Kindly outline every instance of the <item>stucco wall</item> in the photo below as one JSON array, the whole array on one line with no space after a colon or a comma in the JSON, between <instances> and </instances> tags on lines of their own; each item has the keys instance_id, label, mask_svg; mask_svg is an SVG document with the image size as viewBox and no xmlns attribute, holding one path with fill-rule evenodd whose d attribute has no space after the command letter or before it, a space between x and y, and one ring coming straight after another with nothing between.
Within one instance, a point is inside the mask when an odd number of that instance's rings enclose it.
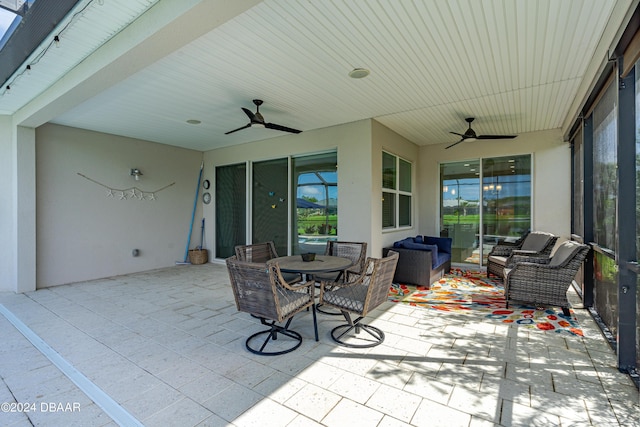
<instances>
[{"instance_id":1,"label":"stucco wall","mask_svg":"<svg viewBox=\"0 0 640 427\"><path fill-rule=\"evenodd\" d=\"M48 124L36 129L37 200L37 284L38 288L170 266L184 257L199 170L202 159L201 152L106 134ZM126 200L121 200L121 193L116 191L111 198L106 188L79 175L78 173L114 189L125 189L135 186L145 192L152 192L172 183L176 184L154 194L157 200L140 199L129 195ZM199 243L201 211L199 202L191 248ZM131 168L140 168L144 175L136 182L129 174ZM139 257L132 257L132 249L140 249Z\"/></svg>"},{"instance_id":2,"label":"stucco wall","mask_svg":"<svg viewBox=\"0 0 640 427\"><path fill-rule=\"evenodd\" d=\"M462 143L445 151L445 147L452 143L420 147L419 193L420 229L421 234L439 235L439 206L440 200L439 167L440 163L476 159L483 157L497 157L522 154L532 154L533 176L534 180L532 185L533 197L532 203L533 219L532 229L551 232L567 240L570 236L571 210L571 152L569 144L562 141L562 132L558 129L546 131L525 133L512 140L480 141Z\"/></svg>"}]
</instances>

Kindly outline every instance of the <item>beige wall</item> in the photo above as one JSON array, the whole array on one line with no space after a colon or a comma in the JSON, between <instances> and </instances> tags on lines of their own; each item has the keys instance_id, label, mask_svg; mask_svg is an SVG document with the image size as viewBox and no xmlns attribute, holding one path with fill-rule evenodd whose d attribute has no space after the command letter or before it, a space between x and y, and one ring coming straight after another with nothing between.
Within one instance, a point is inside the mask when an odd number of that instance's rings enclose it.
<instances>
[{"instance_id":1,"label":"beige wall","mask_svg":"<svg viewBox=\"0 0 640 427\"><path fill-rule=\"evenodd\" d=\"M521 154L533 154L533 220L532 229L551 232L567 240L570 236L571 208L571 152L569 144L562 141L562 132L558 129L546 131L525 133L512 140L463 142L448 150L444 148L452 143L420 147L419 194L420 230L422 234L439 235L439 205L440 201L439 164L444 162L459 161L484 157L496 157Z\"/></svg>"},{"instance_id":2,"label":"beige wall","mask_svg":"<svg viewBox=\"0 0 640 427\"><path fill-rule=\"evenodd\" d=\"M169 266L183 259L200 164L204 158L203 178L212 181L211 194L215 194L214 166L338 150L338 202L340 239L369 242L369 255L380 256L382 248L403 237L418 234L438 234L439 162L516 154L533 153L534 180L533 187L534 207L533 228L552 232L568 238L570 229L570 150L558 130L524 134L512 141L488 141L460 144L458 149L443 150L446 145L418 147L376 121L365 120L348 124L292 135L280 136L259 142L209 151L205 153L137 140L49 124L36 130L37 280L38 288ZM381 203L382 149L413 162L414 224L409 228L383 233L381 229ZM200 244L200 218L206 218L205 248L215 248L214 203L204 206L199 197L190 248ZM78 175L82 174L111 188L123 189L135 186L148 193L175 182L171 187L157 193L155 201L108 197L107 189ZM145 175L137 182L128 174L132 167L140 168ZM140 249L140 257L132 257L132 249Z\"/></svg>"},{"instance_id":3,"label":"beige wall","mask_svg":"<svg viewBox=\"0 0 640 427\"><path fill-rule=\"evenodd\" d=\"M36 130L37 206L37 288L146 270L173 265L184 257L199 170L202 159L201 152L111 135L48 124ZM107 189L78 175L78 172L111 188L124 189L135 186L146 192L151 192L172 183L176 183L156 194L156 200L119 199L117 192L114 197L108 197ZM199 243L201 211L197 215L191 247ZM130 169L138 167L145 175L137 182L129 175ZM139 257L132 257L132 249L140 249Z\"/></svg>"}]
</instances>

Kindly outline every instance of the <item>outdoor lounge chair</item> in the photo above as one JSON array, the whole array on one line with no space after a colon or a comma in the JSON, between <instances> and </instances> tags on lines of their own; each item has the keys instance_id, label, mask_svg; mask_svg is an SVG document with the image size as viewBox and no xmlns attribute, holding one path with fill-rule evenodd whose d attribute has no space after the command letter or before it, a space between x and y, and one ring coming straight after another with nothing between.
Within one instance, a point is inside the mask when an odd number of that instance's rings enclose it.
<instances>
[{"instance_id":1,"label":"outdoor lounge chair","mask_svg":"<svg viewBox=\"0 0 640 427\"><path fill-rule=\"evenodd\" d=\"M313 318L316 342L318 338L317 324L314 304L315 300L315 289L314 282L310 281L305 284L294 286L289 285L281 274L276 260L270 260L265 263L251 263L238 260L235 255L226 260L227 267L238 311L246 312L261 320L262 324L270 328L253 334L246 341L246 348L252 353L262 355L279 355L293 351L301 345L302 337L299 333L289 329L293 316L303 310L312 307L313 311ZM269 343L274 341L280 350L267 351L266 348ZM262 344L255 344L256 338L266 336ZM281 334L293 340L293 344L286 346L292 340L285 340L279 339ZM286 321L284 327L278 324Z\"/></svg>"},{"instance_id":2,"label":"outdoor lounge chair","mask_svg":"<svg viewBox=\"0 0 640 427\"><path fill-rule=\"evenodd\" d=\"M515 244L499 244L493 247L487 258L487 278L492 274L498 277L502 278L504 268L509 264L509 257L515 254L534 256L545 258L549 256L557 241L557 237L550 233L536 231L530 233L522 240Z\"/></svg>"},{"instance_id":3,"label":"outdoor lounge chair","mask_svg":"<svg viewBox=\"0 0 640 427\"><path fill-rule=\"evenodd\" d=\"M570 315L569 309L570 305L567 299L567 291L589 251L589 246L572 241L564 241L558 248L552 257L545 257L521 255L512 255L509 266L505 269L504 281L506 308L511 300L521 301L536 305L548 305L561 307L566 316Z\"/></svg>"},{"instance_id":4,"label":"outdoor lounge chair","mask_svg":"<svg viewBox=\"0 0 640 427\"><path fill-rule=\"evenodd\" d=\"M384 332L376 327L361 323L367 314L387 300L399 256L397 252L389 251L388 257L378 259L367 258L363 272L359 275L348 275L347 281L329 282L321 282L320 297L320 303L340 310L348 324L339 325L330 332L334 341L343 346L355 348L364 348L371 347L381 344L385 337ZM360 331L365 331L372 339L359 337ZM356 320L352 320L351 313L358 316ZM353 330L356 334L350 334Z\"/></svg>"}]
</instances>

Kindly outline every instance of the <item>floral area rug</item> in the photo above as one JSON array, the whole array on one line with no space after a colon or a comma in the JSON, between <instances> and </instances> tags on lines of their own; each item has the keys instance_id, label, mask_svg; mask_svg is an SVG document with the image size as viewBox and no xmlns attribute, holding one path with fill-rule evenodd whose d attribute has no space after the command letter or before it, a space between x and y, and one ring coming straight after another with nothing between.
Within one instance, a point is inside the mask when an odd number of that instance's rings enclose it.
<instances>
[{"instance_id":1,"label":"floral area rug","mask_svg":"<svg viewBox=\"0 0 640 427\"><path fill-rule=\"evenodd\" d=\"M528 305L511 304L506 310L503 286L501 281L486 278L486 272L452 269L450 273L446 275L439 281L433 284L429 290L423 286L406 285L394 283L390 289L389 300L393 302L445 312L464 313L470 313L504 323L512 323L531 328L576 336L584 336L573 311L570 316L565 316L559 307L541 308Z\"/></svg>"}]
</instances>

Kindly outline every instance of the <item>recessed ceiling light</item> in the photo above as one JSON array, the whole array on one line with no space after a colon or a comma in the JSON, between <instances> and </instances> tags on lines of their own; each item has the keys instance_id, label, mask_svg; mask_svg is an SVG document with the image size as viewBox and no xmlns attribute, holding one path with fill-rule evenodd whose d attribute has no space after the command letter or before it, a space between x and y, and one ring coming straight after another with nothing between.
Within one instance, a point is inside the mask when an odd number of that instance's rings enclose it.
<instances>
[{"instance_id":1,"label":"recessed ceiling light","mask_svg":"<svg viewBox=\"0 0 640 427\"><path fill-rule=\"evenodd\" d=\"M368 69L360 68L355 68L349 72L349 77L356 79L360 79L366 77L371 73Z\"/></svg>"},{"instance_id":2,"label":"recessed ceiling light","mask_svg":"<svg viewBox=\"0 0 640 427\"><path fill-rule=\"evenodd\" d=\"M190 119L186 121L186 123L194 125L200 124L201 122L200 120L194 119Z\"/></svg>"}]
</instances>

